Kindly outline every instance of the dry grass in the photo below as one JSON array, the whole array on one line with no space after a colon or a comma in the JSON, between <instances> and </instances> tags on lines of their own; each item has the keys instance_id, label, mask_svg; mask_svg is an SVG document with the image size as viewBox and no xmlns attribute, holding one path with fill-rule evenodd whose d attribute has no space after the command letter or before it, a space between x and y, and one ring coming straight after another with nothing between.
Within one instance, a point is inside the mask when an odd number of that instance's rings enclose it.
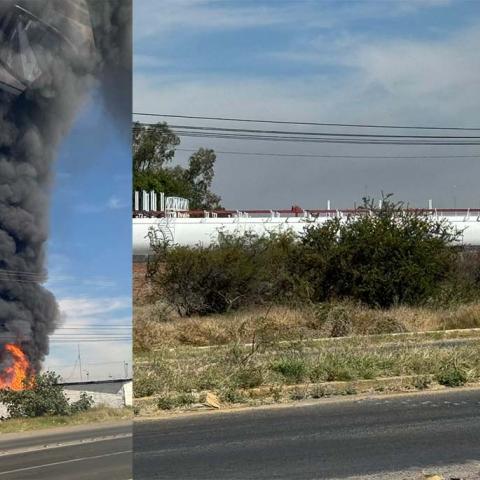
<instances>
[{"instance_id":1,"label":"dry grass","mask_svg":"<svg viewBox=\"0 0 480 480\"><path fill-rule=\"evenodd\" d=\"M132 409L128 408L119 409L99 406L83 412L69 416L49 416L30 418L19 418L7 419L0 421L0 434L5 433L12 433L58 427L91 424L97 424L103 422L132 419L133 415Z\"/></svg>"},{"instance_id":2,"label":"dry grass","mask_svg":"<svg viewBox=\"0 0 480 480\"><path fill-rule=\"evenodd\" d=\"M480 327L480 303L474 303L442 309L419 307L397 307L387 310L378 310L345 302L336 304L325 304L299 308L293 308L285 306L263 307L236 312L226 315L213 315L206 317L180 318L170 309L161 303L136 306L134 310L134 347L137 352L146 351L162 346L190 345L195 346L220 345L238 341L247 343L260 333L276 341L323 337L407 332L421 332L433 330L472 328Z\"/></svg>"},{"instance_id":3,"label":"dry grass","mask_svg":"<svg viewBox=\"0 0 480 480\"><path fill-rule=\"evenodd\" d=\"M336 302L292 307L283 305L256 307L219 315L183 318L164 302L150 303L146 295L134 305L135 397L148 397L156 409L187 408L201 401L206 392L213 392L226 404L256 402L252 395L255 390L267 391L271 401L281 401L286 390L291 401L307 394L301 390L305 384L310 396L331 394L330 390L344 394L355 393L356 382L386 381L403 378L411 389L430 388L430 384L456 386L480 380L480 331L468 331L480 327L480 301L447 307L414 307L400 306L384 310L370 308L350 302ZM452 329L465 329L460 332L441 333ZM418 336L415 332L436 332ZM408 333L392 337L391 333Z\"/></svg>"},{"instance_id":4,"label":"dry grass","mask_svg":"<svg viewBox=\"0 0 480 480\"><path fill-rule=\"evenodd\" d=\"M285 386L306 385L311 386L334 382L351 382L391 378L410 377L411 388L420 389L428 388L433 379L438 384L454 387L469 382L477 382L480 378L480 338L476 335L461 343L444 341L428 342L418 336L394 337L361 337L325 340L321 342L293 342L266 344L258 344L259 348L236 344L208 348L188 347L166 348L136 357L134 392L136 398L153 396L158 399L159 409L183 407L201 400L206 391L214 392L224 403L245 403L256 389L271 391L282 390Z\"/></svg>"}]
</instances>

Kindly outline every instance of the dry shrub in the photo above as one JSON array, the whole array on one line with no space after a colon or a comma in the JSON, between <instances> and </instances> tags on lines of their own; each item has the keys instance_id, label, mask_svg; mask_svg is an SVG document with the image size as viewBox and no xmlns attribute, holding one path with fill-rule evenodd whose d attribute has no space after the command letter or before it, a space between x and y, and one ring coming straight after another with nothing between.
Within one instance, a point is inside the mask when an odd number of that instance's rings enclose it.
<instances>
[{"instance_id":1,"label":"dry shrub","mask_svg":"<svg viewBox=\"0 0 480 480\"><path fill-rule=\"evenodd\" d=\"M404 323L398 319L390 316L385 316L385 317L377 319L371 326L368 331L369 334L383 334L398 333L402 333L408 331Z\"/></svg>"}]
</instances>

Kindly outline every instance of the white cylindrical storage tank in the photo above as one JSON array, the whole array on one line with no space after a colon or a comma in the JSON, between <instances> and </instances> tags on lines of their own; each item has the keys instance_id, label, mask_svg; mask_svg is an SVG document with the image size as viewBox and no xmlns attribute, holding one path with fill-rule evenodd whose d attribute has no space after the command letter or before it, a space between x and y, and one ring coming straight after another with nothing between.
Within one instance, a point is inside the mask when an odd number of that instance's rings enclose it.
<instances>
[{"instance_id":1,"label":"white cylindrical storage tank","mask_svg":"<svg viewBox=\"0 0 480 480\"><path fill-rule=\"evenodd\" d=\"M262 235L268 232L282 232L291 231L299 235L303 233L305 229L311 222L307 222L306 218L298 217L271 217L253 218L245 217L223 218L214 217L204 218L168 218L168 225L164 219L146 218L133 218L133 255L148 255L150 249L149 228L153 227L157 232L159 238L168 238L171 243L186 246L194 246L199 244L208 245L218 241L219 232L230 234L242 234L250 232ZM467 221L460 217L445 217L459 230L464 231L458 243L474 246L480 246L480 221L473 219ZM326 221L329 217L321 217L314 220L316 224Z\"/></svg>"}]
</instances>

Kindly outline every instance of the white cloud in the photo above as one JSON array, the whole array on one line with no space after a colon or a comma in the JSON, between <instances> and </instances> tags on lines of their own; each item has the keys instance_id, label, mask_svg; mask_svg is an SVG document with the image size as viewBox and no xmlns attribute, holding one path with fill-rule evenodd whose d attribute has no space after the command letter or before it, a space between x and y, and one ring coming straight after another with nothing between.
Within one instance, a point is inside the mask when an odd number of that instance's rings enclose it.
<instances>
[{"instance_id":1,"label":"white cloud","mask_svg":"<svg viewBox=\"0 0 480 480\"><path fill-rule=\"evenodd\" d=\"M166 61L154 56L150 55L140 54L136 54L138 55L134 55L133 61L135 69L148 68L153 68L166 67L170 65L170 62Z\"/></svg>"},{"instance_id":2,"label":"white cloud","mask_svg":"<svg viewBox=\"0 0 480 480\"><path fill-rule=\"evenodd\" d=\"M58 299L63 322L50 338L50 353L44 363L44 370L48 369L53 370L67 380L73 381L80 380L80 375L78 359L78 345L80 345L82 361L82 374L84 380L88 376L89 380L98 379L119 378L125 375L125 361L129 364L129 375L131 375L131 340L127 340L131 335L131 296L105 297L69 296Z\"/></svg>"},{"instance_id":3,"label":"white cloud","mask_svg":"<svg viewBox=\"0 0 480 480\"><path fill-rule=\"evenodd\" d=\"M478 112L480 108L480 57L476 51L480 41L480 28L475 26L445 35L436 41L430 38L406 39L396 36L376 43L365 31L362 35L339 32L334 43L328 43L328 36L310 40L303 39L296 49L276 53L286 55L282 60L293 71L303 62L317 67L314 74L303 74L261 76L253 70L242 75L226 75L213 72L177 75L159 75L136 72L134 80L134 110L197 115L353 123L373 123L478 126ZM457 185L457 205L479 207L476 180L480 174L480 165L476 159L450 161L446 160L390 161L373 160L349 161L264 159L254 165L244 157L218 155L214 187L230 208L284 208L294 201L308 208L315 208L325 204L327 197L347 207L366 193L377 194L382 190L394 192L402 199L424 206L428 197L445 207L453 205L452 185ZM474 154L479 152L475 147L450 148L426 147L371 147L250 142L184 138L181 145L186 148L210 147L218 150L238 150L295 153L398 155ZM294 57L299 50L304 56ZM178 152L178 159L182 160L182 152Z\"/></svg>"},{"instance_id":4,"label":"white cloud","mask_svg":"<svg viewBox=\"0 0 480 480\"><path fill-rule=\"evenodd\" d=\"M104 317L108 314L110 318L113 311L114 312L125 309L130 308L131 304L131 298L127 296L113 297L101 297L97 298L87 297L75 297L65 297L58 299L60 310L65 314L67 318L84 319L90 319Z\"/></svg>"},{"instance_id":5,"label":"white cloud","mask_svg":"<svg viewBox=\"0 0 480 480\"><path fill-rule=\"evenodd\" d=\"M236 30L247 30L252 28L301 25L305 28L333 28L346 23L371 18L376 19L408 15L418 10L440 7L450 4L450 0L419 0L346 2L326 1L320 3L313 1L291 2L262 2L250 7L240 2L227 2L215 0L164 0L160 6L157 0L142 0L141 5L134 9L135 40L139 43L146 39L158 38L181 31L191 34L196 32Z\"/></svg>"},{"instance_id":6,"label":"white cloud","mask_svg":"<svg viewBox=\"0 0 480 480\"><path fill-rule=\"evenodd\" d=\"M222 2L189 0L185 1L169 0L163 2L160 9L157 0L143 0L142 6L134 10L135 39L138 41L148 37L165 35L180 28L194 31L244 29L271 25L288 23L292 21L292 15L299 9L294 5L286 7L272 6L261 6L249 7L241 6L241 2L236 5Z\"/></svg>"},{"instance_id":7,"label":"white cloud","mask_svg":"<svg viewBox=\"0 0 480 480\"><path fill-rule=\"evenodd\" d=\"M113 287L117 285L117 283L112 279L101 277L93 277L95 278L84 279L82 283L86 286L91 286L101 288L108 288Z\"/></svg>"},{"instance_id":8,"label":"white cloud","mask_svg":"<svg viewBox=\"0 0 480 480\"><path fill-rule=\"evenodd\" d=\"M291 118L349 122L353 119L404 122L435 122L467 124L476 124L480 105L478 90L480 83L480 58L477 47L480 43L480 26L475 26L439 40L406 40L398 38L377 42L364 36L341 33L332 40L327 37L318 37L310 42L299 45L300 49L276 53L286 65L304 62L341 68L322 74L286 77L260 77L253 73L238 77L210 74L173 76L136 73L134 80L134 111L180 112L186 114L227 115L234 116Z\"/></svg>"},{"instance_id":9,"label":"white cloud","mask_svg":"<svg viewBox=\"0 0 480 480\"><path fill-rule=\"evenodd\" d=\"M124 208L127 204L124 200L119 197L115 195L113 195L108 199L107 203L107 207L110 209L115 209L113 210Z\"/></svg>"},{"instance_id":10,"label":"white cloud","mask_svg":"<svg viewBox=\"0 0 480 480\"><path fill-rule=\"evenodd\" d=\"M75 205L75 209L78 213L85 214L96 214L110 210L116 210L125 208L129 206L127 202L123 199L116 195L111 195L107 200L102 203L79 203Z\"/></svg>"}]
</instances>

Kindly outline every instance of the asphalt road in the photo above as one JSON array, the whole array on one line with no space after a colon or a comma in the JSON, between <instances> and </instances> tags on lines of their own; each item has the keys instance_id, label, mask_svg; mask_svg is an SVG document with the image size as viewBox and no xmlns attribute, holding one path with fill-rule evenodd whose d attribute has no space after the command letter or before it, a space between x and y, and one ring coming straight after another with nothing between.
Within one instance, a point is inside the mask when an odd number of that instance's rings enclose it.
<instances>
[{"instance_id":1,"label":"asphalt road","mask_svg":"<svg viewBox=\"0 0 480 480\"><path fill-rule=\"evenodd\" d=\"M236 412L193 415L134 424L134 480L159 479L232 480L277 479L294 480L345 478L357 475L379 478L414 478L399 476L399 472L419 472L427 468L435 469L478 462L478 471L471 478L480 479L480 390L454 390L443 393L382 397L334 402L321 400L308 404L297 404L290 407L251 409Z\"/></svg>"},{"instance_id":2,"label":"asphalt road","mask_svg":"<svg viewBox=\"0 0 480 480\"><path fill-rule=\"evenodd\" d=\"M83 427L66 428L30 433L0 435L0 480L111 480L130 480L132 476L132 427L131 422L118 422L113 424Z\"/></svg>"}]
</instances>

